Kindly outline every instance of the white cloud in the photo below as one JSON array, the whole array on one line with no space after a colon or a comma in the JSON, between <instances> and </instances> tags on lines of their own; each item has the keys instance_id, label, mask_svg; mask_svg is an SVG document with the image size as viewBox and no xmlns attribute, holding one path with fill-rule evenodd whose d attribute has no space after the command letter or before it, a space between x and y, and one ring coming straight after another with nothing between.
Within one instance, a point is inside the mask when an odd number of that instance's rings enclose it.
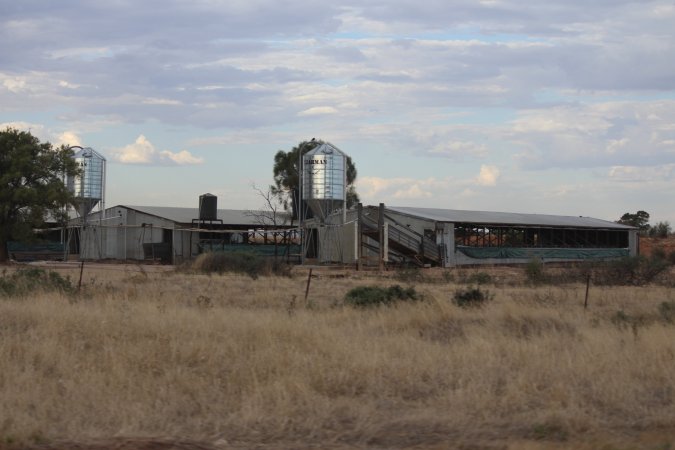
<instances>
[{"instance_id":1,"label":"white cloud","mask_svg":"<svg viewBox=\"0 0 675 450\"><path fill-rule=\"evenodd\" d=\"M334 114L339 111L333 107L329 106L318 106L316 107L312 107L298 113L298 116L308 116L327 115Z\"/></svg>"},{"instance_id":2,"label":"white cloud","mask_svg":"<svg viewBox=\"0 0 675 450\"><path fill-rule=\"evenodd\" d=\"M196 157L186 150L182 150L178 152L174 152L167 150L157 150L153 144L144 136L140 135L134 143L119 149L113 150L112 159L123 164L169 165L188 165L201 164L204 162L203 158Z\"/></svg>"},{"instance_id":3,"label":"white cloud","mask_svg":"<svg viewBox=\"0 0 675 450\"><path fill-rule=\"evenodd\" d=\"M181 102L176 100L169 99L163 98L147 98L142 100L143 105L144 104L153 105L181 105Z\"/></svg>"},{"instance_id":4,"label":"white cloud","mask_svg":"<svg viewBox=\"0 0 675 450\"><path fill-rule=\"evenodd\" d=\"M26 88L26 80L22 77L10 77L3 79L3 86L8 90L13 93L19 93Z\"/></svg>"},{"instance_id":5,"label":"white cloud","mask_svg":"<svg viewBox=\"0 0 675 450\"><path fill-rule=\"evenodd\" d=\"M675 162L675 147L671 143L675 138L675 131L671 128L675 120L675 100L657 100L653 101L632 101L589 103L582 103L572 106L558 107L520 112L518 118L512 121L511 131L504 137L520 147L520 152L514 156L521 166L531 169L627 166L650 166Z\"/></svg>"},{"instance_id":6,"label":"white cloud","mask_svg":"<svg viewBox=\"0 0 675 450\"><path fill-rule=\"evenodd\" d=\"M483 144L479 144L469 141L453 141L443 142L441 141L432 147L432 148L428 153L433 156L441 156L457 158L463 158L468 156L477 157L484 157L488 152L488 148Z\"/></svg>"},{"instance_id":7,"label":"white cloud","mask_svg":"<svg viewBox=\"0 0 675 450\"><path fill-rule=\"evenodd\" d=\"M76 89L80 87L80 85L73 84L68 82L69 81L62 80L57 84L61 87L68 89Z\"/></svg>"},{"instance_id":8,"label":"white cloud","mask_svg":"<svg viewBox=\"0 0 675 450\"><path fill-rule=\"evenodd\" d=\"M43 141L43 137L45 134L45 129L44 125L32 123L21 121L13 121L9 122L0 123L0 130L4 130L8 128L12 128L21 131L29 132Z\"/></svg>"},{"instance_id":9,"label":"white cloud","mask_svg":"<svg viewBox=\"0 0 675 450\"><path fill-rule=\"evenodd\" d=\"M639 166L614 166L609 169L608 176L611 181L638 183L645 183L660 182L666 180L673 180L675 177L675 163L658 166L649 166L645 167Z\"/></svg>"},{"instance_id":10,"label":"white cloud","mask_svg":"<svg viewBox=\"0 0 675 450\"><path fill-rule=\"evenodd\" d=\"M496 166L490 165L481 165L480 171L476 181L479 185L484 186L495 186L500 175L500 171Z\"/></svg>"},{"instance_id":11,"label":"white cloud","mask_svg":"<svg viewBox=\"0 0 675 450\"><path fill-rule=\"evenodd\" d=\"M71 131L66 131L59 134L55 142L56 145L75 146L82 146L82 142L79 136L75 132Z\"/></svg>"},{"instance_id":12,"label":"white cloud","mask_svg":"<svg viewBox=\"0 0 675 450\"><path fill-rule=\"evenodd\" d=\"M421 179L409 178L393 178L371 177L365 177L357 178L357 190L362 197L373 200L382 199L411 200L425 198L430 198L438 191L448 187L449 183L447 180L438 180L434 178Z\"/></svg>"},{"instance_id":13,"label":"white cloud","mask_svg":"<svg viewBox=\"0 0 675 450\"><path fill-rule=\"evenodd\" d=\"M557 192L556 201L541 200L555 210L566 201L573 209L602 181L618 191L617 203L639 191L643 199L673 192L673 181L661 169L675 163L675 107L673 0L529 2L493 0L447 2L410 0L318 2L309 8L301 0L162 2L162 15L155 14L156 2L110 2L99 4L74 0L63 5L47 1L28 9L8 1L0 18L0 37L12 44L12 52L0 52L0 112L4 120L22 121L42 140L116 149L113 159L138 164L196 164L203 160L190 152L197 146L212 155L200 175L213 169L232 192L248 179L271 178L268 165L272 153L312 137L329 140L355 157L364 192L375 192L373 200L448 205L466 198L465 207L504 206L519 211L527 192L514 189L514 181L537 180L537 192ZM231 165L232 152L243 150L255 164ZM589 184L588 194L571 193L562 183ZM163 150L137 135L152 126L152 140L172 147ZM648 181L651 176L662 180L658 190ZM175 195L166 193L165 204L177 201ZM174 138L186 143L177 149ZM647 180L639 186L632 179Z\"/></svg>"},{"instance_id":14,"label":"white cloud","mask_svg":"<svg viewBox=\"0 0 675 450\"><path fill-rule=\"evenodd\" d=\"M71 130L67 131L54 131L46 128L44 125L40 124L18 121L16 122L10 122L0 123L0 130L4 130L9 127L22 131L29 132L43 142L49 142L56 147L63 145L69 146L78 145L82 145L82 141L76 132Z\"/></svg>"},{"instance_id":15,"label":"white cloud","mask_svg":"<svg viewBox=\"0 0 675 450\"><path fill-rule=\"evenodd\" d=\"M392 196L394 199L413 200L425 198L430 198L433 196L433 192L429 191L426 186L420 183L413 182L407 186L404 186L394 192Z\"/></svg>"}]
</instances>

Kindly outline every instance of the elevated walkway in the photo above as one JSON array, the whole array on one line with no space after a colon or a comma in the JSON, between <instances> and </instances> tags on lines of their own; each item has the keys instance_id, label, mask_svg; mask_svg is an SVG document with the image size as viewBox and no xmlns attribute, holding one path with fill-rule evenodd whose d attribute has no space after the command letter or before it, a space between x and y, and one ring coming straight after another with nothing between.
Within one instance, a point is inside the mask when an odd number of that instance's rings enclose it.
<instances>
[{"instance_id":1,"label":"elevated walkway","mask_svg":"<svg viewBox=\"0 0 675 450\"><path fill-rule=\"evenodd\" d=\"M390 217L385 214L386 233L385 239L388 247L389 253L397 257L402 257L420 266L427 264L440 265L442 262L440 248L434 241L398 223ZM362 234L377 242L379 246L384 245L380 240L380 234L377 221L373 219L370 215L364 214L362 218Z\"/></svg>"}]
</instances>

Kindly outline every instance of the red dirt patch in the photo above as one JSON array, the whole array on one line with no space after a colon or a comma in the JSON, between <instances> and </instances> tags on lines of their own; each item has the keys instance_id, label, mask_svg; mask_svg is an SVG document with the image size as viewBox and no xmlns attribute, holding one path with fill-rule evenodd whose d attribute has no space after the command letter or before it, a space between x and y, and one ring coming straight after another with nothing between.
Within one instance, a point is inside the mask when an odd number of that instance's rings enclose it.
<instances>
[{"instance_id":1,"label":"red dirt patch","mask_svg":"<svg viewBox=\"0 0 675 450\"><path fill-rule=\"evenodd\" d=\"M654 250L660 248L664 250L667 255L675 251L675 236L670 236L665 238L647 237L640 237L639 246L640 254L646 256L650 256Z\"/></svg>"}]
</instances>

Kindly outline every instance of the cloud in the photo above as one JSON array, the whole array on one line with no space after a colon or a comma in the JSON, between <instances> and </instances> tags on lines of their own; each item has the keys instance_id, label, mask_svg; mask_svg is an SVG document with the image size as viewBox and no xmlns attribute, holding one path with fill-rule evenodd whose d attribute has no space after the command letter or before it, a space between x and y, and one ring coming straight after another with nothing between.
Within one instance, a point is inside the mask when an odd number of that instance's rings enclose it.
<instances>
[{"instance_id":1,"label":"cloud","mask_svg":"<svg viewBox=\"0 0 675 450\"><path fill-rule=\"evenodd\" d=\"M19 93L26 88L26 80L21 77L12 77L10 78L8 77L3 80L2 84L4 88L13 93Z\"/></svg>"},{"instance_id":2,"label":"cloud","mask_svg":"<svg viewBox=\"0 0 675 450\"><path fill-rule=\"evenodd\" d=\"M76 133L72 131L66 131L59 134L56 141L56 145L75 146L82 146L82 141Z\"/></svg>"},{"instance_id":3,"label":"cloud","mask_svg":"<svg viewBox=\"0 0 675 450\"><path fill-rule=\"evenodd\" d=\"M21 131L29 132L43 141L43 138L46 134L44 125L32 123L21 121L14 121L8 122L0 123L0 130L4 130L8 128L12 128Z\"/></svg>"},{"instance_id":4,"label":"cloud","mask_svg":"<svg viewBox=\"0 0 675 450\"><path fill-rule=\"evenodd\" d=\"M335 114L339 111L333 107L329 106L319 106L315 107L312 107L298 113L298 116L307 116L326 115Z\"/></svg>"},{"instance_id":5,"label":"cloud","mask_svg":"<svg viewBox=\"0 0 675 450\"><path fill-rule=\"evenodd\" d=\"M447 181L430 178L426 179L404 178L361 177L357 181L357 190L362 197L372 199L382 198L383 199L412 200L432 197L434 192L447 186Z\"/></svg>"},{"instance_id":6,"label":"cloud","mask_svg":"<svg viewBox=\"0 0 675 450\"><path fill-rule=\"evenodd\" d=\"M476 181L479 185L484 186L495 186L500 175L500 171L496 166L490 165L481 165L480 171Z\"/></svg>"},{"instance_id":7,"label":"cloud","mask_svg":"<svg viewBox=\"0 0 675 450\"><path fill-rule=\"evenodd\" d=\"M188 165L201 164L204 162L203 158L196 157L186 150L182 150L178 152L174 152L167 150L157 150L153 144L144 136L140 135L133 144L112 151L112 159L123 164L167 165Z\"/></svg>"},{"instance_id":8,"label":"cloud","mask_svg":"<svg viewBox=\"0 0 675 450\"><path fill-rule=\"evenodd\" d=\"M469 141L449 141L445 142L441 140L441 141L434 145L427 153L431 156L436 156L456 158L475 157L484 157L488 153L488 149L485 145Z\"/></svg>"},{"instance_id":9,"label":"cloud","mask_svg":"<svg viewBox=\"0 0 675 450\"><path fill-rule=\"evenodd\" d=\"M57 131L51 130L41 124L40 124L18 121L14 122L10 122L0 123L0 130L4 130L9 127L22 131L29 132L43 142L49 142L56 147L63 145L67 146L82 145L82 141L77 132L73 131Z\"/></svg>"},{"instance_id":10,"label":"cloud","mask_svg":"<svg viewBox=\"0 0 675 450\"><path fill-rule=\"evenodd\" d=\"M28 9L19 2L5 2L0 20L0 39L12 43L12 51L0 52L0 113L3 120L27 123L40 139L104 147L119 146L111 160L137 164L194 164L204 161L192 153L197 146L212 155L204 171L217 169L233 191L238 180L270 176L263 167L273 149L290 148L308 136L330 140L354 156L364 179L363 192L373 192L387 201L449 204L467 198L465 206L511 204L510 209L519 210L527 191L516 191L512 181L537 180L537 192L564 192L556 198L569 198L570 169L575 171L575 182L597 188L596 181L622 189L619 199L630 197L630 191L654 169L663 184L652 196L673 191L673 181L656 169L675 164L675 56L675 8L671 0L611 1L519 2L515 0L456 0L451 8L441 1L389 0L318 2L310 8L301 0L278 2L272 0L101 2L70 0L63 2L32 2ZM248 151L260 164L230 167L224 148ZM158 149L135 131L151 127L154 142L185 142L185 149Z\"/></svg>"},{"instance_id":11,"label":"cloud","mask_svg":"<svg viewBox=\"0 0 675 450\"><path fill-rule=\"evenodd\" d=\"M521 167L534 170L556 168L584 168L622 166L651 166L675 163L675 130L672 125L675 121L675 100L656 100L589 103L580 103L576 105L522 111L511 123L511 128L504 136L521 150L513 157Z\"/></svg>"},{"instance_id":12,"label":"cloud","mask_svg":"<svg viewBox=\"0 0 675 450\"><path fill-rule=\"evenodd\" d=\"M658 166L649 166L645 167L637 166L614 166L609 169L608 174L609 180L617 182L642 183L649 183L667 181L675 179L675 163Z\"/></svg>"}]
</instances>

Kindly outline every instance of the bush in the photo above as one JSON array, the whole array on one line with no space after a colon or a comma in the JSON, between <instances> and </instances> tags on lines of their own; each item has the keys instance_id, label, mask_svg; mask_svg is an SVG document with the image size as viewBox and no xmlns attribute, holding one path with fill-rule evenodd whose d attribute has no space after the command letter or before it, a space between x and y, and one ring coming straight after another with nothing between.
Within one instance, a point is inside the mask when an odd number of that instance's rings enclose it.
<instances>
[{"instance_id":1,"label":"bush","mask_svg":"<svg viewBox=\"0 0 675 450\"><path fill-rule=\"evenodd\" d=\"M665 250L661 247L657 247L652 250L651 257L652 259L656 259L663 260L667 259L667 255Z\"/></svg>"},{"instance_id":2,"label":"bush","mask_svg":"<svg viewBox=\"0 0 675 450\"><path fill-rule=\"evenodd\" d=\"M406 267L398 270L395 275L395 278L400 281L405 283L422 282L426 282L425 277L420 268L416 267Z\"/></svg>"},{"instance_id":3,"label":"bush","mask_svg":"<svg viewBox=\"0 0 675 450\"><path fill-rule=\"evenodd\" d=\"M345 296L345 303L352 306L361 307L369 307L383 305L390 305L402 301L416 301L421 300L421 296L419 296L413 287L403 288L397 284L386 288L375 286L364 286L351 289Z\"/></svg>"},{"instance_id":4,"label":"bush","mask_svg":"<svg viewBox=\"0 0 675 450\"><path fill-rule=\"evenodd\" d=\"M659 306L659 313L661 317L665 322L669 323L673 323L675 320L675 301L663 301Z\"/></svg>"},{"instance_id":5,"label":"bush","mask_svg":"<svg viewBox=\"0 0 675 450\"><path fill-rule=\"evenodd\" d=\"M612 261L607 262L596 266L594 273L594 280L596 284L607 285L633 285L640 286L648 283L670 266L668 260L661 258L658 254L651 258L647 258L643 256L627 257Z\"/></svg>"},{"instance_id":6,"label":"bush","mask_svg":"<svg viewBox=\"0 0 675 450\"><path fill-rule=\"evenodd\" d=\"M0 296L5 297L15 297L25 295L37 291L56 291L69 294L76 290L72 284L69 277L63 277L59 273L45 270L38 268L27 268L25 269L20 269L8 276L5 270L0 278Z\"/></svg>"},{"instance_id":7,"label":"bush","mask_svg":"<svg viewBox=\"0 0 675 450\"><path fill-rule=\"evenodd\" d=\"M481 271L479 272L472 272L469 270L459 270L458 273L458 277L457 282L463 284L476 284L480 285L485 284L492 282L492 277L489 273Z\"/></svg>"},{"instance_id":8,"label":"bush","mask_svg":"<svg viewBox=\"0 0 675 450\"><path fill-rule=\"evenodd\" d=\"M541 284L549 281L549 278L545 271L544 263L538 258L533 258L528 261L525 267L525 271L528 281L534 284Z\"/></svg>"},{"instance_id":9,"label":"bush","mask_svg":"<svg viewBox=\"0 0 675 450\"><path fill-rule=\"evenodd\" d=\"M456 290L453 296L453 303L460 307L466 308L467 307L480 307L493 298L488 291L484 291L477 287L473 287Z\"/></svg>"},{"instance_id":10,"label":"bush","mask_svg":"<svg viewBox=\"0 0 675 450\"><path fill-rule=\"evenodd\" d=\"M650 228L648 233L650 237L666 238L672 231L671 224L667 221L663 222L659 222Z\"/></svg>"},{"instance_id":11,"label":"bush","mask_svg":"<svg viewBox=\"0 0 675 450\"><path fill-rule=\"evenodd\" d=\"M245 252L233 252L229 253L219 252L209 252L199 255L190 266L192 270L204 273L216 273L221 274L227 272L245 274L256 280L260 275L271 275L290 276L290 267L285 263L269 258L261 257L251 253Z\"/></svg>"},{"instance_id":12,"label":"bush","mask_svg":"<svg viewBox=\"0 0 675 450\"><path fill-rule=\"evenodd\" d=\"M491 283L492 279L491 275L485 272L478 272L470 275L466 280L467 283L481 285Z\"/></svg>"},{"instance_id":13,"label":"bush","mask_svg":"<svg viewBox=\"0 0 675 450\"><path fill-rule=\"evenodd\" d=\"M451 283L455 281L455 278L452 272L448 270L444 270L442 273L442 278L445 283Z\"/></svg>"}]
</instances>

